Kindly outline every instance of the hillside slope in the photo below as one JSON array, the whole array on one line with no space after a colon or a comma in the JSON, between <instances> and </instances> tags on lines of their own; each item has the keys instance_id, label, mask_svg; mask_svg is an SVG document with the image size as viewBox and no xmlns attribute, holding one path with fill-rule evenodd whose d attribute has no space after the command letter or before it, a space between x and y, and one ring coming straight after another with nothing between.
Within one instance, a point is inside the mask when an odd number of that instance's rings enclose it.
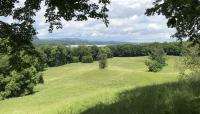
<instances>
[{"instance_id":1,"label":"hillside slope","mask_svg":"<svg viewBox=\"0 0 200 114\"><path fill-rule=\"evenodd\" d=\"M109 104L117 100L117 94L125 90L134 89L132 88L138 87L155 84L159 84L173 81L177 80L177 73L176 65L177 57L169 57L168 61L168 65L162 71L158 73L151 73L147 72L146 66L144 65L144 61L147 57L137 57L133 58L116 58L110 59L108 63L109 67L105 70L99 70L98 66L98 62L90 64L85 64L79 63L75 64L71 64L53 68L49 68L44 72L45 84L36 87L36 93L32 95L19 98L14 98L2 101L0 101L0 114L62 114L66 113L72 114L72 113L76 114L84 111L100 103Z\"/></svg>"}]
</instances>

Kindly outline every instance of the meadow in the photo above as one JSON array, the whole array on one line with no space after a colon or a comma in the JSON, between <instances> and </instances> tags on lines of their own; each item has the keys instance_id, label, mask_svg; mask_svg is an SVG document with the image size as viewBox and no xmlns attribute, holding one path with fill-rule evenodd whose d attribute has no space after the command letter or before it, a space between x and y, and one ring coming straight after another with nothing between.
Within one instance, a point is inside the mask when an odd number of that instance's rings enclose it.
<instances>
[{"instance_id":1,"label":"meadow","mask_svg":"<svg viewBox=\"0 0 200 114\"><path fill-rule=\"evenodd\" d=\"M138 94L132 94L136 99L141 94L137 91L142 91L151 95L150 97L156 96L156 93L151 91L152 89L148 87L156 87L159 85L171 83L176 82L178 78L178 57L168 56L167 63L168 64L161 72L155 73L148 72L144 62L148 57L134 57L114 58L108 60L108 68L104 70L100 70L97 62L89 64L77 63L69 64L58 67L47 68L43 73L45 82L43 85L36 86L34 94L27 96L7 99L0 102L0 114L107 114L111 113L116 114L115 112L123 114L122 110L127 114L132 112L132 110L128 104L135 105L128 102L132 100L125 99L123 98L128 98L130 92L134 92ZM135 102L139 107L141 103L139 100ZM145 105L152 105L153 100L152 98L150 103ZM144 95L141 99L145 100L146 96ZM156 107L162 109L164 106L162 107ZM156 98L160 98L158 95ZM113 107L117 107L114 110ZM120 106L123 109L119 109ZM127 107L130 110L126 110ZM160 102L156 103L159 105ZM140 108L135 109L140 110Z\"/></svg>"}]
</instances>

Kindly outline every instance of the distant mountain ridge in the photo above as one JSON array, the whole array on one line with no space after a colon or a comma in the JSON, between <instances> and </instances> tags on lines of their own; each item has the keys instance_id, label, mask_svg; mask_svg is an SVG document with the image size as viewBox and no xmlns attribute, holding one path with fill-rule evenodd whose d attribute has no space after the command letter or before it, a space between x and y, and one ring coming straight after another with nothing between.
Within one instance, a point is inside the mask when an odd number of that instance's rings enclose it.
<instances>
[{"instance_id":1,"label":"distant mountain ridge","mask_svg":"<svg viewBox=\"0 0 200 114\"><path fill-rule=\"evenodd\" d=\"M42 45L46 44L55 45L61 44L66 45L110 45L125 44L130 44L130 42L126 42L112 41L99 41L85 40L77 38L62 38L58 39L58 38L41 39L35 38L33 41L34 44L37 45Z\"/></svg>"}]
</instances>

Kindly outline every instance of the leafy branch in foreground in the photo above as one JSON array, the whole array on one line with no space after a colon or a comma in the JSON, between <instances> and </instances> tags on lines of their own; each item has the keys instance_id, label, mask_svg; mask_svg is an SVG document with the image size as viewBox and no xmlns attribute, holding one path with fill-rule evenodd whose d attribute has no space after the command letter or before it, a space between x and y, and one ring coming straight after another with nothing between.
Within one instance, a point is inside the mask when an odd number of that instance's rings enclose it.
<instances>
[{"instance_id":1,"label":"leafy branch in foreground","mask_svg":"<svg viewBox=\"0 0 200 114\"><path fill-rule=\"evenodd\" d=\"M156 14L165 16L167 20L168 20L167 25L169 28L174 28L176 29L176 33L172 36L175 37L182 41L184 39L190 38L189 39L191 42L192 40L193 45L198 44L200 49L200 1L198 0L155 0L155 1L152 8L147 9L145 14L148 16L151 16Z\"/></svg>"},{"instance_id":2,"label":"leafy branch in foreground","mask_svg":"<svg viewBox=\"0 0 200 114\"><path fill-rule=\"evenodd\" d=\"M16 4L20 2L19 0L0 0L0 16L5 17L10 17L15 21L12 23L7 23L0 19L0 41L4 41L0 43L0 54L9 56L9 65L7 66L9 69L7 73L0 72L1 79L6 81L0 82L1 86L0 91L0 97L3 99L9 97L21 96L32 93L33 88L36 83L31 82L36 82L36 78L38 74L39 70L31 67L37 67L30 62L32 61L24 61L24 57L37 57L33 60L37 61L38 53L35 49L32 43L33 38L37 33L36 29L32 26L35 22L35 18L36 14L42 7L46 7L45 15L46 21L49 25L49 31L52 32L54 28L62 28L61 20L63 19L67 21L85 21L90 18L97 19L101 19L107 27L109 22L107 13L108 11L107 5L110 4L110 0L100 0L97 2L92 2L89 0L72 0L68 1L64 0L25 0L22 6L18 7ZM25 85L16 80L21 80L26 83ZM41 6L43 1L44 2L44 6ZM11 90L11 86L16 88L12 89ZM24 74L26 70L29 72Z\"/></svg>"}]
</instances>

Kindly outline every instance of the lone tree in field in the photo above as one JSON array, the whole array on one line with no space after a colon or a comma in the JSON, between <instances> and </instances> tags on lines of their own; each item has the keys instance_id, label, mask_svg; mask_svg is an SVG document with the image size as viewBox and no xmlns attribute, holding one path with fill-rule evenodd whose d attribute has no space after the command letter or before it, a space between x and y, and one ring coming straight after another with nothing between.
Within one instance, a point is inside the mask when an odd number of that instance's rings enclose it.
<instances>
[{"instance_id":1,"label":"lone tree in field","mask_svg":"<svg viewBox=\"0 0 200 114\"><path fill-rule=\"evenodd\" d=\"M100 54L99 61L99 68L101 69L105 69L107 66L107 54Z\"/></svg>"},{"instance_id":2,"label":"lone tree in field","mask_svg":"<svg viewBox=\"0 0 200 114\"><path fill-rule=\"evenodd\" d=\"M39 72L32 63L34 63L23 58L29 58L35 56L37 59L37 52L34 47L32 43L33 37L38 33L33 26L35 22L34 18L36 14L42 7L46 7L45 15L46 19L46 22L50 24L49 27L49 31L52 32L54 28L58 29L62 28L61 18L67 21L75 20L73 21L85 21L90 18L97 19L101 19L105 24L107 26L109 22L107 18L108 17L107 13L108 11L107 6L111 2L108 0L100 0L96 2L93 2L89 0L25 0L23 6L17 7L17 3L21 0L0 0L0 16L5 17L10 17L16 21L12 23L7 23L1 20L0 21L0 53L4 54L9 56L9 71L5 73L6 72L0 72L0 100L9 97L19 96L26 95L32 93L34 85L37 84L37 80L39 76L38 73ZM45 6L41 6L43 1Z\"/></svg>"},{"instance_id":3,"label":"lone tree in field","mask_svg":"<svg viewBox=\"0 0 200 114\"><path fill-rule=\"evenodd\" d=\"M154 61L156 61L161 64L164 65L166 65L166 54L162 48L156 48L152 49L150 54L149 55L150 59Z\"/></svg>"},{"instance_id":4,"label":"lone tree in field","mask_svg":"<svg viewBox=\"0 0 200 114\"><path fill-rule=\"evenodd\" d=\"M164 15L168 21L166 25L170 28L175 28L177 32L172 36L175 37L182 41L183 39L188 38L189 38L189 42L190 41L195 45L197 44L199 47L200 49L200 0L155 0L155 1L152 8L147 9L145 14L148 16L151 16L156 14L160 15Z\"/></svg>"},{"instance_id":5,"label":"lone tree in field","mask_svg":"<svg viewBox=\"0 0 200 114\"><path fill-rule=\"evenodd\" d=\"M166 64L166 57L165 57L166 55L163 49L157 48L153 49L152 48L150 55L149 53L149 58L150 60L145 61L146 66L148 66L149 71L152 72L159 72L161 69L162 71L162 69Z\"/></svg>"}]
</instances>

